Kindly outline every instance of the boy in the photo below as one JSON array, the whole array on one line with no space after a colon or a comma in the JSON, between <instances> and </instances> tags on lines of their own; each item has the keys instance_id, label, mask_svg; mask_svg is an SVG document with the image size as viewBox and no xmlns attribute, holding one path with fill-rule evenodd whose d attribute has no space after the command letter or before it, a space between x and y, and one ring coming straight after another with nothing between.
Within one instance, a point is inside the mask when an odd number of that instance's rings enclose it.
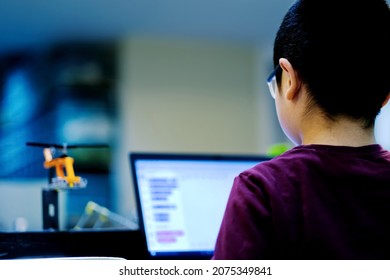
<instances>
[{"instance_id":1,"label":"boy","mask_svg":"<svg viewBox=\"0 0 390 280\"><path fill-rule=\"evenodd\" d=\"M213 259L390 259L390 153L375 142L374 133L375 118L390 97L390 15L389 8L384 0L355 1L349 0L332 0L319 2L312 0L297 0L287 12L277 33L274 44L274 71L268 80L271 92L275 99L277 115L284 132L297 146L281 155L244 172L235 179L217 240Z\"/></svg>"}]
</instances>

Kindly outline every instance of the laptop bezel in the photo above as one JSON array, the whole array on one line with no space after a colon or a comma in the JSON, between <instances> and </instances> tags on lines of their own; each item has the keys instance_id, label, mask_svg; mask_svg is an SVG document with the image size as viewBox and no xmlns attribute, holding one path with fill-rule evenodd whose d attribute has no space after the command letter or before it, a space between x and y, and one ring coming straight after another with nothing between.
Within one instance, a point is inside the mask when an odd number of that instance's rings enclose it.
<instances>
[{"instance_id":1,"label":"laptop bezel","mask_svg":"<svg viewBox=\"0 0 390 280\"><path fill-rule=\"evenodd\" d=\"M144 225L139 188L136 173L136 162L139 160L185 160L192 161L190 160L213 161L254 161L254 166L258 163L270 160L271 157L264 155L255 155L233 154L217 154L195 153L168 153L146 152L129 152L128 154L134 191L138 219L139 225L139 229L145 239L144 243L146 247L145 249L150 259L178 259L178 257L181 259L209 259L213 256L213 251L208 252L194 251L185 251L177 253L167 253L155 255L151 254L147 245L145 223Z\"/></svg>"}]
</instances>

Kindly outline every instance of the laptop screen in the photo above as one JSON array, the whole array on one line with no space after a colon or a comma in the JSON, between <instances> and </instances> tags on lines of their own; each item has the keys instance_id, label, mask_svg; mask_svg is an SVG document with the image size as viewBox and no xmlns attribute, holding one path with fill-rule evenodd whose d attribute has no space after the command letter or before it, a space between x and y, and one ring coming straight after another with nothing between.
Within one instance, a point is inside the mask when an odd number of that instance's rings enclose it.
<instances>
[{"instance_id":1,"label":"laptop screen","mask_svg":"<svg viewBox=\"0 0 390 280\"><path fill-rule=\"evenodd\" d=\"M148 251L151 257L165 256L174 258L187 256L195 258L200 257L208 258L212 256L217 236L234 178L241 172L269 158L261 156L194 155L152 154L130 153L130 159L138 208L140 227L144 232Z\"/></svg>"}]
</instances>

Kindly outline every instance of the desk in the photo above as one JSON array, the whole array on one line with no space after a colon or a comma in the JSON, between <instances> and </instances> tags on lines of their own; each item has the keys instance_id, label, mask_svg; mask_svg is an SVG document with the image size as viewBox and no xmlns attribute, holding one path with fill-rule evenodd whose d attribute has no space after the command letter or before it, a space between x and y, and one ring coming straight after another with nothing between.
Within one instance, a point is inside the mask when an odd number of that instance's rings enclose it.
<instances>
[{"instance_id":1,"label":"desk","mask_svg":"<svg viewBox=\"0 0 390 280\"><path fill-rule=\"evenodd\" d=\"M100 231L85 230L81 231L58 231L54 232L50 231L24 232L23 233L5 232L0 233L0 259L40 258L49 257L117 257L128 259L147 259L146 244L145 240L140 231L118 230L106 230Z\"/></svg>"}]
</instances>

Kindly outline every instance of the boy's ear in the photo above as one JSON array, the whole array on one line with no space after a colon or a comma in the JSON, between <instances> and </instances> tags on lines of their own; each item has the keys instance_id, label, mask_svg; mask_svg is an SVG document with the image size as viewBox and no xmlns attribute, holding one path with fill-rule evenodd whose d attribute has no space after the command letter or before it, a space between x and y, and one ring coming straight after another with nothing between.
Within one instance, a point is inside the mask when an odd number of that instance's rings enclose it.
<instances>
[{"instance_id":1,"label":"boy's ear","mask_svg":"<svg viewBox=\"0 0 390 280\"><path fill-rule=\"evenodd\" d=\"M384 102L382 103L382 107L383 107L387 104L390 99L390 93L389 93L386 98Z\"/></svg>"},{"instance_id":2,"label":"boy's ear","mask_svg":"<svg viewBox=\"0 0 390 280\"><path fill-rule=\"evenodd\" d=\"M297 95L300 89L302 83L296 71L288 60L284 58L280 58L279 60L279 64L284 71L285 77L285 85L286 98L289 100L293 100Z\"/></svg>"}]
</instances>

